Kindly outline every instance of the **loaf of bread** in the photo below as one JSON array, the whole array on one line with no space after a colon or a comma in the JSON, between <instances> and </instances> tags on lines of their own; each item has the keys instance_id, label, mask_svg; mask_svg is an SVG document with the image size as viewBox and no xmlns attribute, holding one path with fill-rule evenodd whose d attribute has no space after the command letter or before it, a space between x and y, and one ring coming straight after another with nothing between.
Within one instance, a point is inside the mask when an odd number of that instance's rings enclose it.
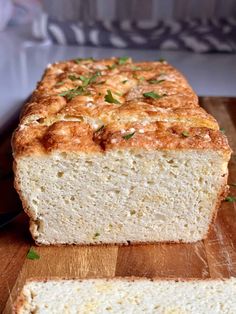
<instances>
[{"instance_id":1,"label":"loaf of bread","mask_svg":"<svg viewBox=\"0 0 236 314\"><path fill-rule=\"evenodd\" d=\"M34 281L26 283L15 305L14 314L44 313L57 314L63 313L74 314L78 313L83 314L102 314L107 313L126 314L130 313L141 314L215 314L236 314L236 279L232 278L224 280L205 280L185 281L163 280L150 280L141 278L136 280L122 279L115 279L111 280L101 279L73 280Z\"/></svg>"},{"instance_id":2,"label":"loaf of bread","mask_svg":"<svg viewBox=\"0 0 236 314\"><path fill-rule=\"evenodd\" d=\"M219 206L227 191L227 167L231 152L225 136L219 129L217 122L199 106L197 97L181 74L166 62L143 62L135 63L129 58L113 58L98 61L91 59L78 59L49 65L42 79L22 114L19 126L13 135L15 186L21 198L24 208L30 219L30 230L37 244L75 244L156 242L161 241L194 242L205 238Z\"/></svg>"}]
</instances>

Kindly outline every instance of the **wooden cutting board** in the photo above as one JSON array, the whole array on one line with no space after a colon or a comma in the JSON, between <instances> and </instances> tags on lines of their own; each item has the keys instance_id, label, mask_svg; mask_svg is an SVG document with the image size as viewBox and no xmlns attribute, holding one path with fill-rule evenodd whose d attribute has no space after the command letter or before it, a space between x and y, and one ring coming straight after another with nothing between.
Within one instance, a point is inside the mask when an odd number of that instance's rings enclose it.
<instances>
[{"instance_id":1,"label":"wooden cutting board","mask_svg":"<svg viewBox=\"0 0 236 314\"><path fill-rule=\"evenodd\" d=\"M208 239L194 244L165 244L118 246L82 246L40 247L34 246L29 234L27 217L22 213L13 221L0 230L0 312L11 313L13 303L19 290L27 278L37 278L41 279L54 277L73 278L128 276L135 276L181 278L212 278L236 276L236 203L223 202L220 209L215 223L212 227ZM200 99L202 106L216 118L228 137L232 149L236 152L236 98L221 98L205 97ZM0 167L1 171L0 188L1 201L0 206L0 213L15 210L21 206L12 184L11 165L12 161L9 140L11 131L0 143ZM229 183L236 183L236 154L234 153L231 158L230 167ZM40 260L30 260L25 257L31 245L40 256ZM236 187L231 185L230 194L236 196Z\"/></svg>"}]
</instances>

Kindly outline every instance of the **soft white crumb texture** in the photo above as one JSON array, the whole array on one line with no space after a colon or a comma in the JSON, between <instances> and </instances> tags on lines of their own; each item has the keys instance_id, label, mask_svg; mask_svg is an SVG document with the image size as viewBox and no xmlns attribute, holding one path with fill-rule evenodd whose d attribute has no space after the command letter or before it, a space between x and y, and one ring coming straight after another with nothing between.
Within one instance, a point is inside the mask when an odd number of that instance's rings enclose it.
<instances>
[{"instance_id":1,"label":"soft white crumb texture","mask_svg":"<svg viewBox=\"0 0 236 314\"><path fill-rule=\"evenodd\" d=\"M115 313L118 314L137 314L142 313L149 314L153 313L160 314L236 314L236 282L235 277L227 280L197 281L182 282L168 281L150 281L146 279L142 279L134 281L93 279L80 281L78 280L66 280L42 282L33 282L26 284L23 290L23 295L25 299L24 304L19 310L17 314L26 314L30 313L39 314L93 314Z\"/></svg>"},{"instance_id":2,"label":"soft white crumb texture","mask_svg":"<svg viewBox=\"0 0 236 314\"><path fill-rule=\"evenodd\" d=\"M120 150L97 154L54 153L43 156L20 157L17 161L17 168L18 184L24 201L31 216L31 231L38 243L45 244L113 243L171 241L193 242L202 239L207 233L217 201L218 194L224 185L227 174L227 161L221 152L212 150L154 151L144 151Z\"/></svg>"}]
</instances>

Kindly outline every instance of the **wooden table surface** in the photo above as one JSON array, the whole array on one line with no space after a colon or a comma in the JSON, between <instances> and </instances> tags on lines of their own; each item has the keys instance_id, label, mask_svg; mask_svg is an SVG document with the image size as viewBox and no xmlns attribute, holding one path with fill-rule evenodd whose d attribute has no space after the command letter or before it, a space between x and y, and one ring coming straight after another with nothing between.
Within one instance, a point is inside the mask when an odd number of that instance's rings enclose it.
<instances>
[{"instance_id":1,"label":"wooden table surface","mask_svg":"<svg viewBox=\"0 0 236 314\"><path fill-rule=\"evenodd\" d=\"M219 210L216 222L212 227L208 239L192 244L165 244L118 246L84 246L40 247L34 246L28 231L28 221L26 216L22 213L14 220L0 230L0 312L11 313L12 305L19 290L27 278L49 278L58 277L71 278L127 276L135 276L181 278L212 278L236 276L236 203L223 202ZM224 129L232 149L236 153L236 98L225 98L205 97L200 99L202 106L218 120L220 127ZM10 134L0 141L0 193L1 197L0 208L0 213L19 209L21 205L12 185L11 163ZM236 154L233 153L229 166L230 170L229 183L236 183ZM31 245L40 256L40 260L30 260L25 257ZM231 186L230 195L236 196L236 187Z\"/></svg>"}]
</instances>

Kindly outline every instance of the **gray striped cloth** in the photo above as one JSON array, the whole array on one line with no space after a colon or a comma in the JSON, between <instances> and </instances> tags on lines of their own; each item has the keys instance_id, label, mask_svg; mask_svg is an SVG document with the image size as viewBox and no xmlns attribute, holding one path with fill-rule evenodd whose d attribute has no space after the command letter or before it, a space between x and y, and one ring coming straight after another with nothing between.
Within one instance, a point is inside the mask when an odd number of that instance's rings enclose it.
<instances>
[{"instance_id":1,"label":"gray striped cloth","mask_svg":"<svg viewBox=\"0 0 236 314\"><path fill-rule=\"evenodd\" d=\"M198 52L236 52L236 16L235 0L223 0L200 1L188 0L175 1L169 0L164 1L146 0L72 0L68 1L58 0L44 0L44 6L45 14L41 15L33 24L33 35L39 39L49 39L53 42L65 45L81 45L102 47L133 48L169 50L188 50Z\"/></svg>"}]
</instances>

